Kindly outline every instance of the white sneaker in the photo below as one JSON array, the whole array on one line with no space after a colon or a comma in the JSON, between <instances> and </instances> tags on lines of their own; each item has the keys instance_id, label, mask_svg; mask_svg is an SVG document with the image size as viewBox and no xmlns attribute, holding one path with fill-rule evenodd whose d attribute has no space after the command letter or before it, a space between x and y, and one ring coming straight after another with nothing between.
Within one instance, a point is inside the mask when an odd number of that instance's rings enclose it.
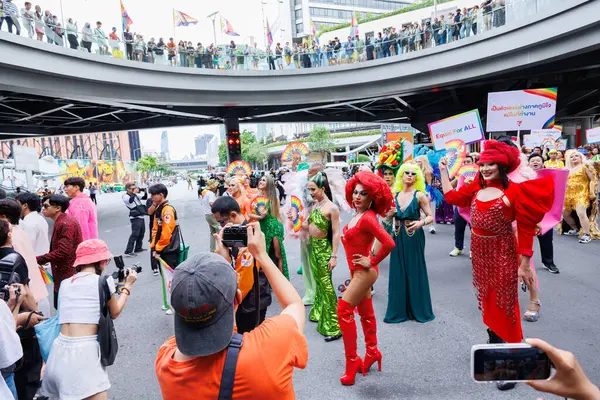
<instances>
[{"instance_id":1,"label":"white sneaker","mask_svg":"<svg viewBox=\"0 0 600 400\"><path fill-rule=\"evenodd\" d=\"M153 272L153 276L158 276L159 275L159 271L158 270L154 270Z\"/></svg>"},{"instance_id":2,"label":"white sneaker","mask_svg":"<svg viewBox=\"0 0 600 400\"><path fill-rule=\"evenodd\" d=\"M436 230L434 226L432 224L429 228L429 232L432 234L436 234Z\"/></svg>"},{"instance_id":3,"label":"white sneaker","mask_svg":"<svg viewBox=\"0 0 600 400\"><path fill-rule=\"evenodd\" d=\"M449 256L454 257L456 257L463 254L463 251L457 248L454 248L449 254Z\"/></svg>"},{"instance_id":4,"label":"white sneaker","mask_svg":"<svg viewBox=\"0 0 600 400\"><path fill-rule=\"evenodd\" d=\"M164 304L161 308L162 311L166 311L170 309L169 307L165 307Z\"/></svg>"},{"instance_id":5,"label":"white sneaker","mask_svg":"<svg viewBox=\"0 0 600 400\"><path fill-rule=\"evenodd\" d=\"M165 314L168 315L173 315L174 313L174 312L170 307L166 312Z\"/></svg>"},{"instance_id":6,"label":"white sneaker","mask_svg":"<svg viewBox=\"0 0 600 400\"><path fill-rule=\"evenodd\" d=\"M589 243L591 240L591 236L588 234L584 234L581 238L580 240L579 238L579 243L586 244L584 243Z\"/></svg>"},{"instance_id":7,"label":"white sneaker","mask_svg":"<svg viewBox=\"0 0 600 400\"><path fill-rule=\"evenodd\" d=\"M569 231L565 233L565 235L572 236L576 235L579 233L574 229L570 229Z\"/></svg>"}]
</instances>

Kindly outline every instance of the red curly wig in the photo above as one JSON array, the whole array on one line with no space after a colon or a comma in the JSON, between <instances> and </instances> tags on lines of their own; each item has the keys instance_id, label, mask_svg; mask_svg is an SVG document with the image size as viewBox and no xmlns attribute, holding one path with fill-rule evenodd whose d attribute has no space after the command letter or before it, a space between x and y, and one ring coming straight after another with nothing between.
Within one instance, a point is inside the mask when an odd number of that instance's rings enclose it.
<instances>
[{"instance_id":1,"label":"red curly wig","mask_svg":"<svg viewBox=\"0 0 600 400\"><path fill-rule=\"evenodd\" d=\"M361 171L356 174L347 182L345 190L347 203L352 206L353 202L353 193L357 184L361 184L364 188L372 202L371 209L377 214L384 216L393 205L393 197L391 191L384 180L380 177L372 172L368 171Z\"/></svg>"}]
</instances>

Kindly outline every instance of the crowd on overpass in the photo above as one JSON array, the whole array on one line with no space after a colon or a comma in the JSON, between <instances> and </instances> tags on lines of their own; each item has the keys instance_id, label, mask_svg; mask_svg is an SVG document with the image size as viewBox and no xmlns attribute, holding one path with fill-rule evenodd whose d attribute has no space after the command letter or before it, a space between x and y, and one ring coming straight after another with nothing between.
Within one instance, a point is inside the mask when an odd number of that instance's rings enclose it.
<instances>
[{"instance_id":1,"label":"crowd on overpass","mask_svg":"<svg viewBox=\"0 0 600 400\"><path fill-rule=\"evenodd\" d=\"M67 46L74 50L79 50L142 62L193 68L233 70L253 70L268 69L272 70L312 68L361 62L409 53L454 42L504 25L506 20L506 0L484 0L480 5L459 9L444 15L418 21L405 21L397 27L391 27L372 35L352 34L345 39L336 37L321 44L317 38L305 40L301 43L276 43L261 49L256 43L251 45L231 43L222 45L162 38L157 39L132 32L128 28L122 33L114 26L108 34L101 22L79 24L71 18L62 21L50 10L43 11L40 5L33 6L29 1L24 2L22 8L17 7L16 0L0 0L0 31L5 23L9 32L61 46Z\"/></svg>"}]
</instances>

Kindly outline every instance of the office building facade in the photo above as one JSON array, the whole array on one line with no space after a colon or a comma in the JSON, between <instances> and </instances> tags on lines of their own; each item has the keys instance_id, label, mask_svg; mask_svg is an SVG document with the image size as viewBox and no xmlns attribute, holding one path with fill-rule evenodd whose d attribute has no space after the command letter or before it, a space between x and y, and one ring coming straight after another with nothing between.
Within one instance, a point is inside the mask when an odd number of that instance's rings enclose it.
<instances>
[{"instance_id":1,"label":"office building facade","mask_svg":"<svg viewBox=\"0 0 600 400\"><path fill-rule=\"evenodd\" d=\"M379 15L405 7L412 4L413 0L289 0L291 11L291 27L292 37L296 39L312 34L310 24L311 18L318 32L319 31L343 23L350 22L354 11L358 18L363 18L369 15Z\"/></svg>"},{"instance_id":2,"label":"office building facade","mask_svg":"<svg viewBox=\"0 0 600 400\"><path fill-rule=\"evenodd\" d=\"M207 155L208 153L208 146L215 136L211 134L202 134L204 135L197 136L195 139L195 154L196 156Z\"/></svg>"}]
</instances>

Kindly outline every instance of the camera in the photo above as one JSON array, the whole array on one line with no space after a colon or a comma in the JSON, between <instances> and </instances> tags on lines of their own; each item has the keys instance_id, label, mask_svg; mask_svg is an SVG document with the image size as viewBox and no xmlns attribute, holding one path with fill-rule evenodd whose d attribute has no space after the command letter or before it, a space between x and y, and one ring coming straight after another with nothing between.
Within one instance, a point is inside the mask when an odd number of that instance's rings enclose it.
<instances>
[{"instance_id":1,"label":"camera","mask_svg":"<svg viewBox=\"0 0 600 400\"><path fill-rule=\"evenodd\" d=\"M8 301L10 295L9 290L10 285L15 284L21 283L20 275L16 271L16 270L20 263L24 263L25 262L21 256L17 253L12 253L5 257L0 260L0 299L4 301ZM21 293L17 292L17 296Z\"/></svg>"},{"instance_id":2,"label":"camera","mask_svg":"<svg viewBox=\"0 0 600 400\"><path fill-rule=\"evenodd\" d=\"M247 247L247 225L233 225L223 228L222 242L225 247L233 248L238 247Z\"/></svg>"},{"instance_id":3,"label":"camera","mask_svg":"<svg viewBox=\"0 0 600 400\"><path fill-rule=\"evenodd\" d=\"M126 269L124 261L122 256L115 256L114 258L115 264L117 268L117 271L113 272L112 277L118 282L123 282L129 274L129 271L132 270L138 273L142 273L142 267L137 263L131 267Z\"/></svg>"}]
</instances>

